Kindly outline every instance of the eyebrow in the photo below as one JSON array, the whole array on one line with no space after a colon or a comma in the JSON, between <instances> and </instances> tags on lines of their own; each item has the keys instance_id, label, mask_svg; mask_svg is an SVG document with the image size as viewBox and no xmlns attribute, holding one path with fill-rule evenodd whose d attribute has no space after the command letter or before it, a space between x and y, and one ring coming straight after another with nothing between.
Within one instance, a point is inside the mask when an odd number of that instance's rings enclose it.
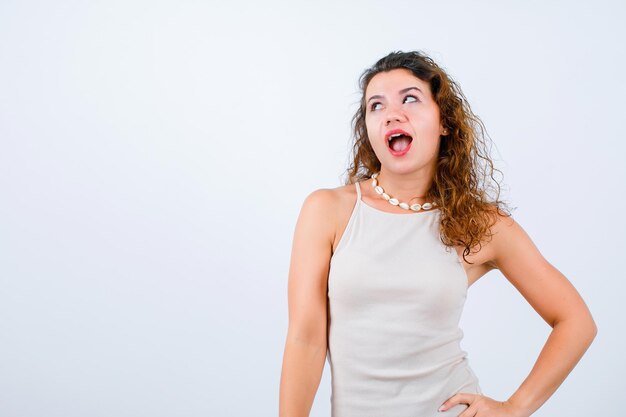
<instances>
[{"instance_id":1,"label":"eyebrow","mask_svg":"<svg viewBox=\"0 0 626 417\"><path fill-rule=\"evenodd\" d=\"M424 94L422 90L417 87L413 86L401 90L400 89L399 94L402 94L409 91L414 89L419 91L420 93ZM371 96L367 101L368 102L372 100L372 99L383 98L385 97L381 95L373 95L375 96Z\"/></svg>"}]
</instances>

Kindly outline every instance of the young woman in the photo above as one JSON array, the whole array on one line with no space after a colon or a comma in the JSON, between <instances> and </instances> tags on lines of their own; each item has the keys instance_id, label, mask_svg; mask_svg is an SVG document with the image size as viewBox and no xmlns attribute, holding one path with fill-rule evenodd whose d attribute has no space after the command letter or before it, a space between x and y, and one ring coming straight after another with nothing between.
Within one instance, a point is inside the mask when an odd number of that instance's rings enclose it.
<instances>
[{"instance_id":1,"label":"young woman","mask_svg":"<svg viewBox=\"0 0 626 417\"><path fill-rule=\"evenodd\" d=\"M497 197L488 196L494 168L485 146L482 123L474 114L457 84L428 56L420 52L392 52L363 73L360 79L362 95L360 107L354 117L354 161L348 172L348 184L334 189L317 189L305 199L295 229L288 283L289 324L284 353L280 387L280 417L308 417L327 357L332 377L332 417L528 417L555 392L582 356L598 332L588 308L568 279L547 261ZM460 344L463 334L458 325L469 287L491 269L498 269L553 329L530 374L508 399L500 402L484 394Z\"/></svg>"}]
</instances>

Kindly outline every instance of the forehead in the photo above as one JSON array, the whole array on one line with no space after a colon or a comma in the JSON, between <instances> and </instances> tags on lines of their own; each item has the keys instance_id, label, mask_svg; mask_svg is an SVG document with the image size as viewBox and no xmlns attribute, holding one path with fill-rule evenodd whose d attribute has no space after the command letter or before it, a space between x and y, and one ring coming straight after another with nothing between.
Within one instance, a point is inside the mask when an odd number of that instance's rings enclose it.
<instances>
[{"instance_id":1,"label":"forehead","mask_svg":"<svg viewBox=\"0 0 626 417\"><path fill-rule=\"evenodd\" d=\"M388 94L395 93L404 88L415 86L419 88L425 93L430 93L430 87L428 83L418 78L409 69L400 68L376 74L370 81L366 89L366 96L368 97L374 94L379 94L383 95Z\"/></svg>"}]
</instances>

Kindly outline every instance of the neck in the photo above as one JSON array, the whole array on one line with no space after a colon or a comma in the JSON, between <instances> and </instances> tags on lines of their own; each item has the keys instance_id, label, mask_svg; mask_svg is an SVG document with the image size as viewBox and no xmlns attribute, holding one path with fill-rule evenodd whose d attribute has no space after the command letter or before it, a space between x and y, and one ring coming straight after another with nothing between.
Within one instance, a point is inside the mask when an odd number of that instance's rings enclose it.
<instances>
[{"instance_id":1,"label":"neck","mask_svg":"<svg viewBox=\"0 0 626 417\"><path fill-rule=\"evenodd\" d=\"M429 202L428 192L432 183L432 175L422 171L405 174L400 174L388 171L382 166L378 178L379 183L384 189L387 194L400 200L409 203L420 203Z\"/></svg>"}]
</instances>

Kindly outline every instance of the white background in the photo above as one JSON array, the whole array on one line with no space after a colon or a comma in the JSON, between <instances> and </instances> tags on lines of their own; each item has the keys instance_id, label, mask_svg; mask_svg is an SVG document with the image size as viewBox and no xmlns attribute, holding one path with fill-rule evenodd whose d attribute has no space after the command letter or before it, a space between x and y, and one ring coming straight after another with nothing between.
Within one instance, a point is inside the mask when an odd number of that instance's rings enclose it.
<instances>
[{"instance_id":1,"label":"white background","mask_svg":"<svg viewBox=\"0 0 626 417\"><path fill-rule=\"evenodd\" d=\"M503 174L503 198L516 208L513 213L547 259L571 280L588 304L600 333L577 367L535 416L617 416L623 414L624 338L624 178L625 28L626 8L621 1L428 2L404 1L287 2L1 1L0 8L0 415L4 417L277 416L281 363L287 327L287 276L294 225L304 198L315 189L340 187L349 157L351 117L358 99L357 78L363 70L393 50L421 50L431 55L459 83L495 144L492 154ZM462 343L485 394L502 401L512 394L529 372L551 329L497 270L491 272L470 288L461 325L466 335ZM327 364L310 416L330 416L330 376Z\"/></svg>"}]
</instances>

